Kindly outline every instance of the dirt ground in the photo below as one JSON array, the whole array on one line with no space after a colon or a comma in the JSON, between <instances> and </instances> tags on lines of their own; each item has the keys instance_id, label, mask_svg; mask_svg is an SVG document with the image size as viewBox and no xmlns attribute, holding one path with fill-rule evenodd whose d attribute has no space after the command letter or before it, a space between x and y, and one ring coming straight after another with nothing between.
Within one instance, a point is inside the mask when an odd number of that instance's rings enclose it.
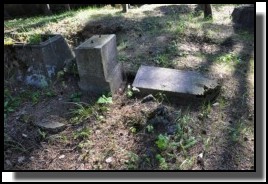
<instances>
[{"instance_id":1,"label":"dirt ground","mask_svg":"<svg viewBox=\"0 0 268 184\"><path fill-rule=\"evenodd\" d=\"M81 94L77 84L79 77L76 72L66 73L56 81L51 87L41 90L17 84L12 84L5 80L5 99L12 96L13 104L16 100L21 102L12 110L5 109L8 115L5 120L4 170L254 170L254 38L254 34L241 29L234 29L230 17L235 5L213 6L213 21L203 20L203 15L194 15L196 5L155 5L151 4L133 8L126 14L115 12L108 14L96 13L85 25L78 24L75 31L68 33L62 33L72 49L95 34L117 34L118 61L122 63L128 78L127 84L131 84L140 65L158 66L184 70L198 71L206 76L218 79L221 83L221 91L216 100L208 104L183 106L176 105L171 101L166 101L161 93L154 100L141 104L142 99L128 96L128 90L113 97L113 103L101 104L96 103L99 96ZM60 119L66 123L64 130L53 132L39 129L34 123L53 116ZM59 34L64 20L41 29L49 29ZM88 104L80 115L77 110L80 102Z\"/></svg>"}]
</instances>

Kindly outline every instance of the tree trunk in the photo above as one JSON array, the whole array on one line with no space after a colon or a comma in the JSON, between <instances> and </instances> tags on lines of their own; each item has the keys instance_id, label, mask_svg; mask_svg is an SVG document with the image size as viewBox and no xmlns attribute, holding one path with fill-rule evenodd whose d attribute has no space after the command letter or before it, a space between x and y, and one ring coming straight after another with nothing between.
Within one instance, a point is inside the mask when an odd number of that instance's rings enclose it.
<instances>
[{"instance_id":1,"label":"tree trunk","mask_svg":"<svg viewBox=\"0 0 268 184\"><path fill-rule=\"evenodd\" d=\"M129 12L128 11L128 7L129 8L128 4L122 4L124 14L125 13Z\"/></svg>"},{"instance_id":2,"label":"tree trunk","mask_svg":"<svg viewBox=\"0 0 268 184\"><path fill-rule=\"evenodd\" d=\"M51 9L50 8L49 4L43 4L42 8L43 8L44 13L47 15L51 15L52 13Z\"/></svg>"},{"instance_id":3,"label":"tree trunk","mask_svg":"<svg viewBox=\"0 0 268 184\"><path fill-rule=\"evenodd\" d=\"M68 11L72 10L70 9L70 5L68 4L64 4L65 9Z\"/></svg>"},{"instance_id":4,"label":"tree trunk","mask_svg":"<svg viewBox=\"0 0 268 184\"><path fill-rule=\"evenodd\" d=\"M212 19L212 12L211 5L209 4L205 4L203 5L204 7L204 18L208 19Z\"/></svg>"}]
</instances>

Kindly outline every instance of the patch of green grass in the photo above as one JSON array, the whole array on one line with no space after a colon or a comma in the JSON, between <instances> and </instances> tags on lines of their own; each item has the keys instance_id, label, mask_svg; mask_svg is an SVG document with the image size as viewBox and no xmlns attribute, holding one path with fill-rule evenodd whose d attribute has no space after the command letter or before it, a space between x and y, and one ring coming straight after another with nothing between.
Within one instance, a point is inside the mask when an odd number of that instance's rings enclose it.
<instances>
[{"instance_id":1,"label":"patch of green grass","mask_svg":"<svg viewBox=\"0 0 268 184\"><path fill-rule=\"evenodd\" d=\"M129 153L128 151L128 160L126 162L128 170L133 170L138 169L138 163L140 159L138 155L135 153L130 151Z\"/></svg>"},{"instance_id":2,"label":"patch of green grass","mask_svg":"<svg viewBox=\"0 0 268 184\"><path fill-rule=\"evenodd\" d=\"M9 149L19 151L23 153L29 152L28 151L28 149L20 143L16 141L13 140L8 134L4 133L4 145L5 149Z\"/></svg>"},{"instance_id":3,"label":"patch of green grass","mask_svg":"<svg viewBox=\"0 0 268 184\"><path fill-rule=\"evenodd\" d=\"M41 130L42 129L38 129L38 132L42 140L45 140L47 135L47 133L46 132Z\"/></svg>"},{"instance_id":4,"label":"patch of green grass","mask_svg":"<svg viewBox=\"0 0 268 184\"><path fill-rule=\"evenodd\" d=\"M97 104L109 104L113 103L112 98L111 96L107 97L109 96L106 97L105 95L101 95L103 96L99 97L98 101L97 99Z\"/></svg>"},{"instance_id":5,"label":"patch of green grass","mask_svg":"<svg viewBox=\"0 0 268 184\"><path fill-rule=\"evenodd\" d=\"M73 133L73 137L76 141L76 139L82 140L89 137L92 132L93 131L89 128L84 128L81 130L79 130Z\"/></svg>"},{"instance_id":6,"label":"patch of green grass","mask_svg":"<svg viewBox=\"0 0 268 184\"><path fill-rule=\"evenodd\" d=\"M167 170L168 168L168 166L164 157L162 157L159 153L158 155L157 153L156 158L159 163L159 168L163 170Z\"/></svg>"},{"instance_id":7,"label":"patch of green grass","mask_svg":"<svg viewBox=\"0 0 268 184\"><path fill-rule=\"evenodd\" d=\"M241 59L237 54L233 53L226 53L222 55L221 55L216 58L216 62L230 64L236 64L241 63Z\"/></svg>"},{"instance_id":8,"label":"patch of green grass","mask_svg":"<svg viewBox=\"0 0 268 184\"><path fill-rule=\"evenodd\" d=\"M167 149L169 142L169 137L166 135L159 134L157 139L155 143L156 143L157 147L161 150L163 150Z\"/></svg>"},{"instance_id":9,"label":"patch of green grass","mask_svg":"<svg viewBox=\"0 0 268 184\"><path fill-rule=\"evenodd\" d=\"M172 62L169 58L169 55L165 53L166 54L158 54L154 59L154 60L159 66L169 68L167 67L171 67L173 63Z\"/></svg>"},{"instance_id":10,"label":"patch of green grass","mask_svg":"<svg viewBox=\"0 0 268 184\"><path fill-rule=\"evenodd\" d=\"M81 92L76 92L72 94L71 94L69 98L71 102L80 102L82 94Z\"/></svg>"},{"instance_id":11,"label":"patch of green grass","mask_svg":"<svg viewBox=\"0 0 268 184\"><path fill-rule=\"evenodd\" d=\"M205 102L202 104L201 111L203 113L201 113L204 118L207 118L210 113L212 108L210 102Z\"/></svg>"},{"instance_id":12,"label":"patch of green grass","mask_svg":"<svg viewBox=\"0 0 268 184\"><path fill-rule=\"evenodd\" d=\"M75 117L71 118L71 122L75 124L78 124L92 116L93 112L93 107L87 104L81 102L79 103L71 102L77 106L78 107L71 112L71 113L75 115L73 116Z\"/></svg>"},{"instance_id":13,"label":"patch of green grass","mask_svg":"<svg viewBox=\"0 0 268 184\"><path fill-rule=\"evenodd\" d=\"M175 30L175 34L182 35L184 34L186 27L186 22L184 21L179 21L178 25L177 25Z\"/></svg>"},{"instance_id":14,"label":"patch of green grass","mask_svg":"<svg viewBox=\"0 0 268 184\"><path fill-rule=\"evenodd\" d=\"M239 31L237 34L237 38L240 40L248 42L253 42L254 40L254 34L251 33L247 31Z\"/></svg>"},{"instance_id":15,"label":"patch of green grass","mask_svg":"<svg viewBox=\"0 0 268 184\"><path fill-rule=\"evenodd\" d=\"M6 119L9 113L14 112L16 108L20 106L21 102L21 98L17 96L12 96L10 90L6 88L4 90L4 119Z\"/></svg>"},{"instance_id":16,"label":"patch of green grass","mask_svg":"<svg viewBox=\"0 0 268 184\"><path fill-rule=\"evenodd\" d=\"M123 63L124 62L128 61L128 57L124 55L120 54L118 54L118 61Z\"/></svg>"},{"instance_id":17,"label":"patch of green grass","mask_svg":"<svg viewBox=\"0 0 268 184\"><path fill-rule=\"evenodd\" d=\"M152 133L154 131L154 127L152 125L148 125L147 124L146 129L148 133Z\"/></svg>"},{"instance_id":18,"label":"patch of green grass","mask_svg":"<svg viewBox=\"0 0 268 184\"><path fill-rule=\"evenodd\" d=\"M231 127L229 127L229 133L230 137L233 142L238 142L242 143L243 141L243 137L248 137L246 136L253 137L254 137L254 132L253 128L252 128L246 124L246 122L240 119L241 120L237 120L239 121L232 123L235 124Z\"/></svg>"},{"instance_id":19,"label":"patch of green grass","mask_svg":"<svg viewBox=\"0 0 268 184\"><path fill-rule=\"evenodd\" d=\"M28 38L27 43L32 44L40 44L40 43L42 39L41 40L41 35L36 33L36 34L29 35Z\"/></svg>"}]
</instances>

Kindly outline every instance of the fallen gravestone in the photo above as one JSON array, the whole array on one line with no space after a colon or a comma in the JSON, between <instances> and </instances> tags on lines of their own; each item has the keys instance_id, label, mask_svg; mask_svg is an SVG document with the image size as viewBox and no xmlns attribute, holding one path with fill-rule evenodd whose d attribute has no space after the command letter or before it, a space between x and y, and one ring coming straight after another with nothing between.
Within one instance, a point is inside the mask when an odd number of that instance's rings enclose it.
<instances>
[{"instance_id":1,"label":"fallen gravestone","mask_svg":"<svg viewBox=\"0 0 268 184\"><path fill-rule=\"evenodd\" d=\"M170 102L176 102L180 104L187 104L193 102L199 102L203 100L213 100L219 92L219 85L217 81L212 79L207 78L196 72L192 71L186 71L171 69L156 67L145 66L141 66L138 71L132 86L139 89L141 91L136 95L146 95L151 94L156 95L160 92L164 94Z\"/></svg>"},{"instance_id":2,"label":"fallen gravestone","mask_svg":"<svg viewBox=\"0 0 268 184\"><path fill-rule=\"evenodd\" d=\"M97 35L93 36L75 49L76 58L78 70L80 78L79 85L80 89L85 92L91 92L97 94L102 94L108 92L112 92L114 95L121 86L123 82L123 73L121 64L117 62L117 57L116 36L113 34L110 35Z\"/></svg>"}]
</instances>

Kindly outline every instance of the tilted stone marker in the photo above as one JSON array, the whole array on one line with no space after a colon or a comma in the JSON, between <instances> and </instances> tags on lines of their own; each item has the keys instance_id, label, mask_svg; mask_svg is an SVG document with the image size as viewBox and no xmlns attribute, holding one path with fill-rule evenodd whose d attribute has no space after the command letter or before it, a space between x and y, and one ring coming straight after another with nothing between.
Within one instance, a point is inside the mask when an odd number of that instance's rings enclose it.
<instances>
[{"instance_id":1,"label":"tilted stone marker","mask_svg":"<svg viewBox=\"0 0 268 184\"><path fill-rule=\"evenodd\" d=\"M79 85L80 89L85 92L91 92L99 94L102 94L106 92L112 92L114 95L121 86L123 82L123 73L121 64L117 62L117 54L116 39L116 35L112 34L110 35L95 35L83 43L75 49L76 59L80 78Z\"/></svg>"},{"instance_id":2,"label":"tilted stone marker","mask_svg":"<svg viewBox=\"0 0 268 184\"><path fill-rule=\"evenodd\" d=\"M152 94L156 94L160 92L164 93L168 98L170 100L176 100L178 103L185 104L192 102L198 102L202 100L200 99L205 99L209 100L215 97L219 91L219 85L217 81L212 79L207 78L196 72L192 71L186 71L171 69L156 67L145 66L141 66L138 71L134 81L132 85L140 90L139 93L143 95Z\"/></svg>"}]
</instances>

